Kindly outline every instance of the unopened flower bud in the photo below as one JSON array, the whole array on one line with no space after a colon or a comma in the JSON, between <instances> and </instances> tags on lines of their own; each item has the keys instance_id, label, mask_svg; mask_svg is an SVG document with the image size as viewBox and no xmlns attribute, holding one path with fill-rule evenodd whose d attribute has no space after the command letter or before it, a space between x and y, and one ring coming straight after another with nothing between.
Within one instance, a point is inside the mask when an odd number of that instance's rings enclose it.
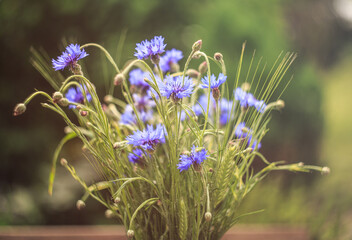
<instances>
[{"instance_id":1,"label":"unopened flower bud","mask_svg":"<svg viewBox=\"0 0 352 240\"><path fill-rule=\"evenodd\" d=\"M213 168L209 168L209 172L212 172L210 173L214 172Z\"/></svg>"},{"instance_id":2,"label":"unopened flower bud","mask_svg":"<svg viewBox=\"0 0 352 240\"><path fill-rule=\"evenodd\" d=\"M179 71L180 69L180 68L179 64L172 62L170 65L170 72L174 73Z\"/></svg>"},{"instance_id":3,"label":"unopened flower bud","mask_svg":"<svg viewBox=\"0 0 352 240\"><path fill-rule=\"evenodd\" d=\"M63 166L67 166L68 163L66 159L62 158L61 157L60 164Z\"/></svg>"},{"instance_id":4,"label":"unopened flower bud","mask_svg":"<svg viewBox=\"0 0 352 240\"><path fill-rule=\"evenodd\" d=\"M199 68L198 68L200 73L202 74L206 73L207 69L208 69L207 62L206 61L202 62L199 66Z\"/></svg>"},{"instance_id":5,"label":"unopened flower bud","mask_svg":"<svg viewBox=\"0 0 352 240\"><path fill-rule=\"evenodd\" d=\"M106 95L104 98L104 100L106 103L110 103L113 99L114 98L110 95Z\"/></svg>"},{"instance_id":6,"label":"unopened flower bud","mask_svg":"<svg viewBox=\"0 0 352 240\"><path fill-rule=\"evenodd\" d=\"M330 168L328 167L323 167L321 171L322 175L328 175L330 172Z\"/></svg>"},{"instance_id":7,"label":"unopened flower bud","mask_svg":"<svg viewBox=\"0 0 352 240\"><path fill-rule=\"evenodd\" d=\"M82 117L84 117L88 115L88 112L86 111L80 110L79 113Z\"/></svg>"},{"instance_id":8,"label":"unopened flower bud","mask_svg":"<svg viewBox=\"0 0 352 240\"><path fill-rule=\"evenodd\" d=\"M22 103L16 105L14 110L13 115L16 116L23 114L26 110L26 105Z\"/></svg>"},{"instance_id":9,"label":"unopened flower bud","mask_svg":"<svg viewBox=\"0 0 352 240\"><path fill-rule=\"evenodd\" d=\"M221 96L219 88L213 88L212 90L212 94L213 98L217 101L220 97Z\"/></svg>"},{"instance_id":10,"label":"unopened flower bud","mask_svg":"<svg viewBox=\"0 0 352 240\"><path fill-rule=\"evenodd\" d=\"M194 59L198 59L202 56L199 51L198 51L194 53L192 57Z\"/></svg>"},{"instance_id":11,"label":"unopened flower bud","mask_svg":"<svg viewBox=\"0 0 352 240\"><path fill-rule=\"evenodd\" d=\"M299 167L303 167L304 165L304 163L303 162L299 162L298 165Z\"/></svg>"},{"instance_id":12,"label":"unopened flower bud","mask_svg":"<svg viewBox=\"0 0 352 240\"><path fill-rule=\"evenodd\" d=\"M62 98L58 101L59 105L61 105L63 107L67 107L69 104L69 102L67 98Z\"/></svg>"},{"instance_id":13,"label":"unopened flower bud","mask_svg":"<svg viewBox=\"0 0 352 240\"><path fill-rule=\"evenodd\" d=\"M250 89L250 84L248 82L244 82L246 83L243 83L241 87L244 91L248 92Z\"/></svg>"},{"instance_id":14,"label":"unopened flower bud","mask_svg":"<svg viewBox=\"0 0 352 240\"><path fill-rule=\"evenodd\" d=\"M157 200L157 205L160 206L162 205L162 202L159 200Z\"/></svg>"},{"instance_id":15,"label":"unopened flower bud","mask_svg":"<svg viewBox=\"0 0 352 240\"><path fill-rule=\"evenodd\" d=\"M282 100L277 100L276 104L278 109L283 109L285 106L285 102Z\"/></svg>"},{"instance_id":16,"label":"unopened flower bud","mask_svg":"<svg viewBox=\"0 0 352 240\"><path fill-rule=\"evenodd\" d=\"M220 53L218 52L214 54L214 59L218 61L224 60L223 59L223 55Z\"/></svg>"},{"instance_id":17,"label":"unopened flower bud","mask_svg":"<svg viewBox=\"0 0 352 240\"><path fill-rule=\"evenodd\" d=\"M113 148L116 149L121 149L125 147L126 143L127 142L116 142L113 144Z\"/></svg>"},{"instance_id":18,"label":"unopened flower bud","mask_svg":"<svg viewBox=\"0 0 352 240\"><path fill-rule=\"evenodd\" d=\"M76 203L76 206L78 210L81 210L86 207L86 205L84 201L80 200L79 199Z\"/></svg>"},{"instance_id":19,"label":"unopened flower bud","mask_svg":"<svg viewBox=\"0 0 352 240\"><path fill-rule=\"evenodd\" d=\"M125 80L125 76L121 73L120 73L116 75L114 79L114 85L117 86L124 82Z\"/></svg>"},{"instance_id":20,"label":"unopened flower bud","mask_svg":"<svg viewBox=\"0 0 352 240\"><path fill-rule=\"evenodd\" d=\"M212 214L210 212L206 212L205 215L205 220L208 222L210 222L212 218Z\"/></svg>"},{"instance_id":21,"label":"unopened flower bud","mask_svg":"<svg viewBox=\"0 0 352 240\"><path fill-rule=\"evenodd\" d=\"M108 209L105 211L105 217L110 219L111 218L112 218L114 214L112 210Z\"/></svg>"},{"instance_id":22,"label":"unopened flower bud","mask_svg":"<svg viewBox=\"0 0 352 240\"><path fill-rule=\"evenodd\" d=\"M186 71L186 75L187 75L192 78L198 78L200 74L197 70L193 69L189 69Z\"/></svg>"},{"instance_id":23,"label":"unopened flower bud","mask_svg":"<svg viewBox=\"0 0 352 240\"><path fill-rule=\"evenodd\" d=\"M134 231L132 230L128 230L127 233L127 237L131 239L132 238L134 237Z\"/></svg>"},{"instance_id":24,"label":"unopened flower bud","mask_svg":"<svg viewBox=\"0 0 352 240\"><path fill-rule=\"evenodd\" d=\"M63 97L62 93L57 91L58 92L54 92L53 96L52 99L53 97L53 102L56 103L63 98Z\"/></svg>"},{"instance_id":25,"label":"unopened flower bud","mask_svg":"<svg viewBox=\"0 0 352 240\"><path fill-rule=\"evenodd\" d=\"M197 41L193 44L192 49L194 51L199 51L201 49L202 45L202 40L199 40Z\"/></svg>"},{"instance_id":26,"label":"unopened flower bud","mask_svg":"<svg viewBox=\"0 0 352 240\"><path fill-rule=\"evenodd\" d=\"M116 197L114 200L114 201L117 205L121 200L120 197Z\"/></svg>"},{"instance_id":27,"label":"unopened flower bud","mask_svg":"<svg viewBox=\"0 0 352 240\"><path fill-rule=\"evenodd\" d=\"M152 55L151 58L150 57L152 63L156 65L158 65L160 61L160 57L159 54L154 54L156 55Z\"/></svg>"}]
</instances>

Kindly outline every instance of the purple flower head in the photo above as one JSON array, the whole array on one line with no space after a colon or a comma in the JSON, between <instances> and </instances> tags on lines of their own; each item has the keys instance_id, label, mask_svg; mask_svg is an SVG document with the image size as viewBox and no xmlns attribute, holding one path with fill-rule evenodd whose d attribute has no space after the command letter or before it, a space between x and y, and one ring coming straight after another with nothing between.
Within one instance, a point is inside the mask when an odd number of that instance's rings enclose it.
<instances>
[{"instance_id":1,"label":"purple flower head","mask_svg":"<svg viewBox=\"0 0 352 240\"><path fill-rule=\"evenodd\" d=\"M164 38L161 36L155 36L154 38L149 41L147 39L141 42L136 44L136 49L135 47L136 52L133 54L139 59L146 59L150 57L152 57L156 55L159 55L165 51L166 44L164 44Z\"/></svg>"},{"instance_id":2,"label":"purple flower head","mask_svg":"<svg viewBox=\"0 0 352 240\"><path fill-rule=\"evenodd\" d=\"M165 142L165 138L164 134L166 134L165 127L160 124L156 126L155 131L152 125L147 125L147 128L141 131L139 130L135 131L133 134L129 135L126 139L128 144L132 144L136 147L140 147L146 150L150 151L154 151L158 144L164 143Z\"/></svg>"},{"instance_id":3,"label":"purple flower head","mask_svg":"<svg viewBox=\"0 0 352 240\"><path fill-rule=\"evenodd\" d=\"M127 125L128 124L136 124L137 122L137 118L135 113L131 105L127 105L124 112L121 116L120 123L123 124ZM139 115L138 115L141 121L146 122L152 119L153 115L153 111L151 110L145 111L143 110L138 112Z\"/></svg>"},{"instance_id":4,"label":"purple flower head","mask_svg":"<svg viewBox=\"0 0 352 240\"><path fill-rule=\"evenodd\" d=\"M244 122L241 122L237 127L235 131L235 136L238 138L246 138L247 142L247 147L251 147L253 149L260 149L261 147L261 143L257 140L253 138L252 131L253 133L252 129L248 129L248 131L244 132L243 129L244 128L246 127Z\"/></svg>"},{"instance_id":5,"label":"purple flower head","mask_svg":"<svg viewBox=\"0 0 352 240\"><path fill-rule=\"evenodd\" d=\"M239 101L241 106L242 107L247 108L253 106L254 106L257 101L254 96L250 93L245 92L243 89L239 88L238 87L235 91L235 100Z\"/></svg>"},{"instance_id":6,"label":"purple flower head","mask_svg":"<svg viewBox=\"0 0 352 240\"><path fill-rule=\"evenodd\" d=\"M204 147L200 149L197 146L196 148L193 144L191 152L189 155L182 154L184 155L180 155L180 161L177 165L181 172L184 170L188 170L192 164L199 165L208 157L210 156L208 154L207 156L207 151Z\"/></svg>"},{"instance_id":7,"label":"purple flower head","mask_svg":"<svg viewBox=\"0 0 352 240\"><path fill-rule=\"evenodd\" d=\"M210 80L210 88L212 89L219 88L219 86L225 82L227 78L227 76L226 76L221 73L220 73L217 79L214 74L211 75ZM203 88L209 88L209 79L207 75L205 78L204 76L201 80L203 84L200 86Z\"/></svg>"},{"instance_id":8,"label":"purple flower head","mask_svg":"<svg viewBox=\"0 0 352 240\"><path fill-rule=\"evenodd\" d=\"M144 80L145 78L149 78L149 74L148 72L144 72L140 69L135 69L131 71L130 70L129 76L129 80L131 84L132 85L133 85L146 91L147 90L150 88L149 84L145 81Z\"/></svg>"},{"instance_id":9,"label":"purple flower head","mask_svg":"<svg viewBox=\"0 0 352 240\"><path fill-rule=\"evenodd\" d=\"M255 105L254 105L258 112L263 113L264 113L266 106L267 106L263 100L259 101L256 101Z\"/></svg>"},{"instance_id":10,"label":"purple flower head","mask_svg":"<svg viewBox=\"0 0 352 240\"><path fill-rule=\"evenodd\" d=\"M159 88L161 95L166 97L169 99L170 97L176 102L181 99L185 97L189 97L192 93L193 91L194 85L191 79L187 76L185 76L184 81L184 85L182 76L171 77L170 75L165 77L165 82L160 81L158 82Z\"/></svg>"},{"instance_id":11,"label":"purple flower head","mask_svg":"<svg viewBox=\"0 0 352 240\"><path fill-rule=\"evenodd\" d=\"M132 153L129 153L128 157L129 161L135 164L139 164L144 165L146 160L145 159L145 155L141 149L137 148L138 149L134 149Z\"/></svg>"},{"instance_id":12,"label":"purple flower head","mask_svg":"<svg viewBox=\"0 0 352 240\"><path fill-rule=\"evenodd\" d=\"M64 96L71 102L73 102L83 104L85 99L84 100L84 96L81 90L81 88L77 87L71 87ZM88 91L86 90L86 98L88 102L90 102L92 98ZM76 106L74 105L69 105L69 109L76 108ZM86 89L85 87L83 88Z\"/></svg>"},{"instance_id":13,"label":"purple flower head","mask_svg":"<svg viewBox=\"0 0 352 240\"><path fill-rule=\"evenodd\" d=\"M183 58L183 54L182 51L174 49L166 51L165 55L163 55L160 59L160 67L163 72L169 72L171 69L172 64L176 64Z\"/></svg>"},{"instance_id":14,"label":"purple flower head","mask_svg":"<svg viewBox=\"0 0 352 240\"><path fill-rule=\"evenodd\" d=\"M235 131L235 136L238 138L245 138L247 137L247 133L243 131L243 127L244 128L246 127L244 122L240 122L242 123L239 123Z\"/></svg>"},{"instance_id":15,"label":"purple flower head","mask_svg":"<svg viewBox=\"0 0 352 240\"><path fill-rule=\"evenodd\" d=\"M146 109L154 107L156 105L155 103L149 95L146 95L142 96L137 94L133 94L134 103L137 109L137 110L141 111L145 111Z\"/></svg>"},{"instance_id":16,"label":"purple flower head","mask_svg":"<svg viewBox=\"0 0 352 240\"><path fill-rule=\"evenodd\" d=\"M65 48L67 49L62 53L63 54L56 59L58 60L52 59L53 68L56 70L54 71L56 71L64 69L65 67L69 67L72 69L77 63L77 61L89 55L83 50L85 49L80 50L80 45L76 44L71 44Z\"/></svg>"}]
</instances>

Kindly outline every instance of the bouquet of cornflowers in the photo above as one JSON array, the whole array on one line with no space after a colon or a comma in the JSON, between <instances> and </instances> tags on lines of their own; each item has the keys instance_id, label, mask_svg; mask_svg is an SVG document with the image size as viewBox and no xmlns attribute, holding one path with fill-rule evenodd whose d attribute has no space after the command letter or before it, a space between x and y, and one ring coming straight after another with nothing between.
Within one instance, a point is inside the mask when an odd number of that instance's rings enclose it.
<instances>
[{"instance_id":1,"label":"bouquet of cornflowers","mask_svg":"<svg viewBox=\"0 0 352 240\"><path fill-rule=\"evenodd\" d=\"M305 172L316 170L326 174L330 170L326 167L310 166L299 163L286 165L282 162L270 162L259 152L262 139L266 133L271 111L283 109L285 102L279 99L269 102L295 57L291 52L278 58L267 77L262 76L264 71L258 71L259 63L251 75L252 62L241 87L239 86L244 48L243 46L234 83L234 90L229 90L225 64L221 53L216 53L211 57L201 51L202 40L195 42L182 71L178 63L183 57L183 53L175 49L165 51L166 45L162 36L137 43L135 55L137 59L126 62L124 69L119 68L109 53L100 45L91 43L82 46L72 44L51 64L55 71L69 69L73 74L65 79L60 75L55 75L38 53L34 66L46 77L56 90L52 96L42 91L37 91L15 108L14 115L22 114L33 97L42 95L48 100L41 106L51 109L62 117L67 124L65 137L61 140L54 154L52 168L49 179L49 194L52 194L56 165L61 150L64 144L74 138L79 138L83 144L82 150L100 177L99 181L89 184L83 181L66 159L62 158L60 162L83 187L85 192L81 199L77 201L77 208L83 208L88 197L94 198L106 207L106 216L118 218L124 224L128 238L145 239L220 239L243 215L239 215L239 206L248 193L270 172L276 170L287 170L295 172ZM99 98L92 82L86 78L78 62L89 55L85 50L90 47L101 49L117 73L111 88L118 87L126 101L121 100L110 95L104 97L105 105ZM199 61L199 70L189 68L190 61ZM262 161L266 166L260 169L253 167L254 161ZM65 113L73 110L77 119L73 120ZM215 67L217 75L211 71ZM264 87L259 87L262 80Z\"/></svg>"}]
</instances>

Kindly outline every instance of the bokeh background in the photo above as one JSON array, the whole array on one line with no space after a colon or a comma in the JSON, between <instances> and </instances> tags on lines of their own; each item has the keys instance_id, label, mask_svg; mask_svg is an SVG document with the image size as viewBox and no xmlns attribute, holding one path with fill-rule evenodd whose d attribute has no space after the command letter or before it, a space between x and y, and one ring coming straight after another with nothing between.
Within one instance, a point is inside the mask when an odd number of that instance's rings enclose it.
<instances>
[{"instance_id":1,"label":"bokeh background","mask_svg":"<svg viewBox=\"0 0 352 240\"><path fill-rule=\"evenodd\" d=\"M246 41L245 69L255 49L257 61L261 57L270 66L282 50L298 52L298 58L287 75L286 82L292 74L294 79L283 97L287 105L283 112L273 114L269 132L263 142L262 152L272 161L302 162L330 166L332 173L326 177L316 173L307 174L277 173L271 175L253 191L243 204L243 212L264 209L263 213L242 219L242 223L294 224L307 227L312 239L352 239L352 115L350 103L352 99L352 0L346 0L223 0L219 1L207 0L150 0L146 1L128 0L78 0L74 1L68 0L0 0L0 41L1 45L0 74L1 83L0 94L1 115L0 122L0 225L111 224L115 222L104 218L104 209L92 200L87 202L87 209L79 212L74 205L84 192L64 169L59 166L52 198L46 193L52 154L60 138L64 136L64 122L52 112L40 107L41 99L36 99L30 104L26 113L16 118L11 115L15 104L22 101L36 89L53 92L52 88L30 63L31 55L30 48L44 49L51 58L56 58L68 42L80 43L95 42L103 45L115 56L122 56L117 59L119 66L133 57L135 43L155 35L163 35L170 49L174 47L183 51L186 56L195 40L203 39L203 50L211 55L216 52L223 53L228 72L228 80L233 82L242 43ZM86 70L103 98L107 83L113 80L113 71L99 52L89 48L91 57L84 61ZM94 179L94 174L79 152L81 146L79 142L73 142L64 149L63 155L73 163L85 179ZM118 43L124 35L126 39L121 52L117 52Z\"/></svg>"}]
</instances>

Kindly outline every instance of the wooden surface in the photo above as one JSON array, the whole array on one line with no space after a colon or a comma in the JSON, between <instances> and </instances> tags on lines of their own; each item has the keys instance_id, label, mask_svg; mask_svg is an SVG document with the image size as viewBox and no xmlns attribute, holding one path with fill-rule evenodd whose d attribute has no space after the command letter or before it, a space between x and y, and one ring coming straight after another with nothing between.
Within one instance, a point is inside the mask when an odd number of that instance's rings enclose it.
<instances>
[{"instance_id":1,"label":"wooden surface","mask_svg":"<svg viewBox=\"0 0 352 240\"><path fill-rule=\"evenodd\" d=\"M114 226L108 225L110 226L4 226L0 227L0 239L19 240L87 240L127 240L125 233L124 228L120 226ZM239 225L229 231L221 240L301 240L308 240L309 238L307 233L304 228L288 226L279 226L247 225Z\"/></svg>"}]
</instances>

